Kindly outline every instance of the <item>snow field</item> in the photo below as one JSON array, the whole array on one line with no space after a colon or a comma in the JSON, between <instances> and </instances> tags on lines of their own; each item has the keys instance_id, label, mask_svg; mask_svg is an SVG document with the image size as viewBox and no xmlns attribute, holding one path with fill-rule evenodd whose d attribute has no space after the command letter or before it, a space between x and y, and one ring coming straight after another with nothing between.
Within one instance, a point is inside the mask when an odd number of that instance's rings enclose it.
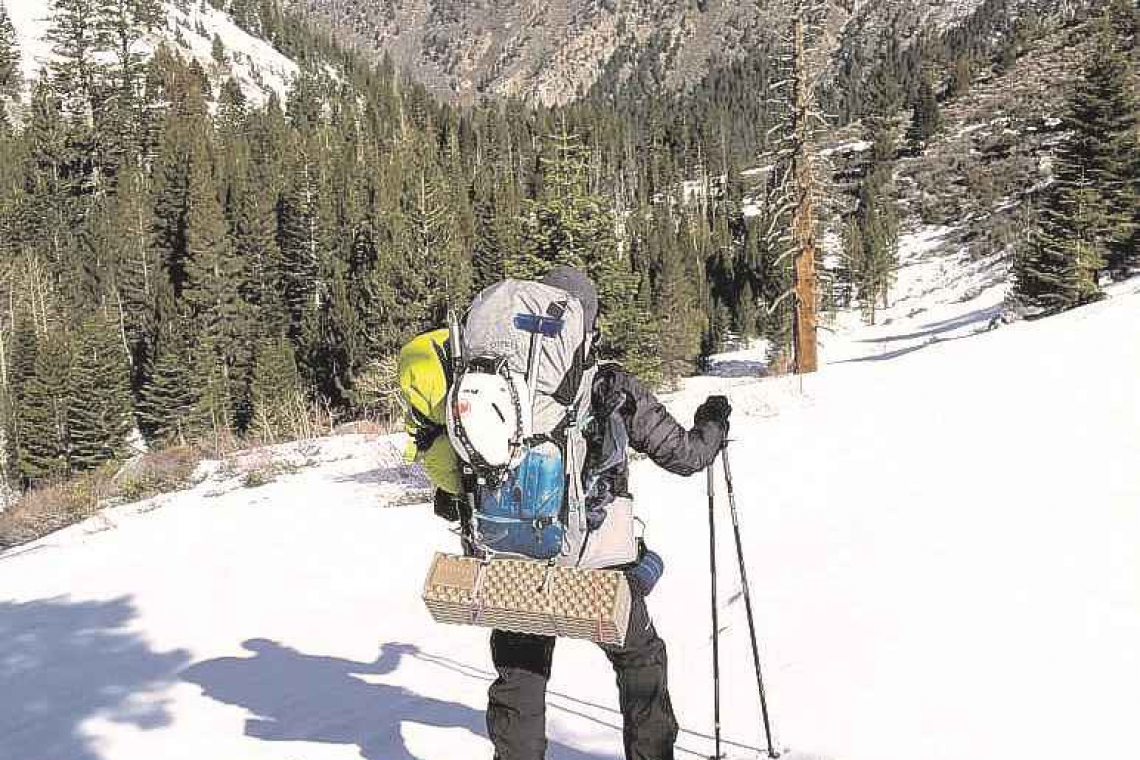
<instances>
[{"instance_id":1,"label":"snow field","mask_svg":"<svg viewBox=\"0 0 1140 760\"><path fill-rule=\"evenodd\" d=\"M1136 468L1140 458L1140 342L1134 341L1140 299L1123 293L1121 299L1048 321L1017 325L965 341L936 345L893 360L834 365L806 383L803 397L738 433L734 461L770 677L770 694L777 726L788 743L840 758L1033 758L1088 757L1132 757L1140 747L1128 730L1130 709L1140 698L1140 480ZM726 388L736 407L749 410L772 384L777 398L797 393L785 379L751 386L706 379L700 392ZM663 635L689 652L705 643L700 630L685 631L686 613L672 608L658 613ZM737 689L746 694L749 662L740 608L734 625ZM701 689L678 697L681 712L696 714L710 702ZM671 485L650 494L695 506L701 495L695 487L680 495ZM675 567L685 533L678 530L677 542L662 546ZM696 555L680 572L697 577L708 560ZM752 705L747 703L726 725L746 725ZM685 512L688 530L697 535L701 517Z\"/></svg>"}]
</instances>

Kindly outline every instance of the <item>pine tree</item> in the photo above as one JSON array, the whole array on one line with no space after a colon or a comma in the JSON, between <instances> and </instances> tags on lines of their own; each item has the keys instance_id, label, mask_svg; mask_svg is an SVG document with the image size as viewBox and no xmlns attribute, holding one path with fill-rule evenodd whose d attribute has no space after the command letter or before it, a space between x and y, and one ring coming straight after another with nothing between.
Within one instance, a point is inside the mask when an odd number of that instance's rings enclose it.
<instances>
[{"instance_id":1,"label":"pine tree","mask_svg":"<svg viewBox=\"0 0 1140 760\"><path fill-rule=\"evenodd\" d=\"M462 251L454 223L454 210L445 185L441 168L428 158L412 161L405 174L401 204L404 223L399 242L402 264L397 291L405 327L404 338L409 338L416 332L435 324L443 324L450 305L464 302L470 291L471 278L470 261L462 259Z\"/></svg>"},{"instance_id":2,"label":"pine tree","mask_svg":"<svg viewBox=\"0 0 1140 760\"><path fill-rule=\"evenodd\" d=\"M768 341L768 365L774 374L783 374L793 369L794 286L793 259L790 239L786 231L790 225L790 211L782 201L778 185L773 178L764 194L760 215L755 219L756 231L749 239L753 241L746 252L749 277L745 282L759 303L759 331Z\"/></svg>"},{"instance_id":3,"label":"pine tree","mask_svg":"<svg viewBox=\"0 0 1140 760\"><path fill-rule=\"evenodd\" d=\"M236 255L232 238L218 197L208 149L204 142L198 142L190 154L185 230L187 259L184 297L198 330L198 338L210 341L222 356L233 356L245 334L243 320L244 316L239 291L241 284L241 262Z\"/></svg>"},{"instance_id":4,"label":"pine tree","mask_svg":"<svg viewBox=\"0 0 1140 760\"><path fill-rule=\"evenodd\" d=\"M653 234L657 248L654 258L657 263L657 273L654 285L653 313L657 318L658 350L662 365L661 370L665 378L676 378L691 374L701 350L701 339L709 324L701 310L700 295L702 273L695 270L691 264L696 259L685 255L684 240L674 229L672 218L663 214L664 218L657 220Z\"/></svg>"},{"instance_id":5,"label":"pine tree","mask_svg":"<svg viewBox=\"0 0 1140 760\"><path fill-rule=\"evenodd\" d=\"M102 170L106 162L107 139L101 128L101 121L105 114L106 96L106 66L100 55L108 48L109 39L98 24L100 0L52 0L51 24L44 38L52 45L53 57L48 67L51 75L51 85L61 104L68 126L68 145L67 156L70 192L75 195L83 195L98 191L103 183Z\"/></svg>"},{"instance_id":6,"label":"pine tree","mask_svg":"<svg viewBox=\"0 0 1140 760\"><path fill-rule=\"evenodd\" d=\"M291 344L285 337L262 339L257 348L252 387L253 413L252 432L260 439L267 442L273 442L298 434L298 415L305 407L302 383Z\"/></svg>"},{"instance_id":7,"label":"pine tree","mask_svg":"<svg viewBox=\"0 0 1140 760\"><path fill-rule=\"evenodd\" d=\"M68 113L87 120L89 126L93 125L94 113L100 102L101 79L103 66L98 59L99 53L107 49L109 41L106 32L98 23L101 3L97 0L51 0L51 23L45 39L52 44L55 58L51 63L53 85L64 100Z\"/></svg>"},{"instance_id":8,"label":"pine tree","mask_svg":"<svg viewBox=\"0 0 1140 760\"><path fill-rule=\"evenodd\" d=\"M110 216L112 229L117 233L111 241L110 256L113 268L110 289L111 306L117 310L120 324L129 348L132 366L132 386L137 392L145 367L146 351L154 336L155 324L154 314L160 268L158 259L153 245L151 211L148 205L145 175L129 165L119 177Z\"/></svg>"},{"instance_id":9,"label":"pine tree","mask_svg":"<svg viewBox=\"0 0 1140 760\"><path fill-rule=\"evenodd\" d=\"M479 291L504 278L506 260L518 256L520 243L518 220L520 215L517 202L507 184L483 174L477 178L474 194L475 240L472 255L474 290Z\"/></svg>"},{"instance_id":10,"label":"pine tree","mask_svg":"<svg viewBox=\"0 0 1140 760\"><path fill-rule=\"evenodd\" d=\"M1111 15L1107 13L1097 21L1095 46L1072 97L1067 124L1073 135L1059 154L1056 169L1058 193L1069 191L1082 195L1076 201L1094 228L1087 234L1105 265L1119 275L1126 275L1130 268L1140 264L1140 257L1134 245L1137 208L1140 203L1140 180L1137 176L1140 150L1137 125L1138 113L1132 62L1119 41ZM1095 209L1098 219L1092 219L1090 209Z\"/></svg>"},{"instance_id":11,"label":"pine tree","mask_svg":"<svg viewBox=\"0 0 1140 760\"><path fill-rule=\"evenodd\" d=\"M968 93L972 83L972 77L971 62L968 56L964 54L958 56L955 60L951 72L948 93L951 98L958 98Z\"/></svg>"},{"instance_id":12,"label":"pine tree","mask_svg":"<svg viewBox=\"0 0 1140 760\"><path fill-rule=\"evenodd\" d=\"M401 299L397 289L399 260L383 219L391 221L397 216L397 212L385 213L375 204L369 211L368 217L358 226L349 259L347 275L350 301L359 318L360 338L364 346L365 361L396 353L403 341L403 332L396 317L401 310ZM379 190L372 197L377 200L380 196Z\"/></svg>"},{"instance_id":13,"label":"pine tree","mask_svg":"<svg viewBox=\"0 0 1140 760\"><path fill-rule=\"evenodd\" d=\"M843 229L842 244L842 252L838 266L832 272L833 277L832 300L837 308L849 308L855 298L859 264L864 250L861 226L857 214L853 213L848 216Z\"/></svg>"},{"instance_id":14,"label":"pine tree","mask_svg":"<svg viewBox=\"0 0 1140 760\"><path fill-rule=\"evenodd\" d=\"M186 339L187 328L179 317L169 319L153 350L150 365L147 369L147 381L139 391L138 414L140 426L148 441L161 444L173 442L185 445L191 438L191 410L197 398L197 389L192 380L191 354Z\"/></svg>"},{"instance_id":15,"label":"pine tree","mask_svg":"<svg viewBox=\"0 0 1140 760\"><path fill-rule=\"evenodd\" d=\"M184 70L173 73L166 87L165 97L171 101L163 118L156 148L153 197L153 239L156 252L176 298L181 298L188 279L189 253L187 235L191 167L197 165L202 172L211 160L208 153L208 112L201 90Z\"/></svg>"},{"instance_id":16,"label":"pine tree","mask_svg":"<svg viewBox=\"0 0 1140 760\"><path fill-rule=\"evenodd\" d=\"M592 153L565 129L552 138L549 153L541 158L543 190L538 199L526 203L524 215L523 243L518 254L504 261L508 276L526 279L538 279L556 264L563 264L583 268L598 285L602 313L599 320L602 334L599 350L603 357L623 361L632 372L652 371L642 366L653 361L651 332L655 327L648 313L647 295L641 286L643 273L634 270L632 261L617 239L612 203L590 189L589 169Z\"/></svg>"},{"instance_id":17,"label":"pine tree","mask_svg":"<svg viewBox=\"0 0 1140 760\"><path fill-rule=\"evenodd\" d=\"M743 253L737 265L738 297L750 299L755 303L756 332L768 341L767 364L772 374L783 374L794 369L795 272L794 267L795 250L791 234L794 208L790 200L791 194L787 186L790 181L790 164L782 161L776 166L755 193L759 202L758 214L751 220L744 238Z\"/></svg>"},{"instance_id":18,"label":"pine tree","mask_svg":"<svg viewBox=\"0 0 1140 760\"><path fill-rule=\"evenodd\" d=\"M10 326L11 332L7 349L7 386L0 389L5 392L5 427L7 470L14 474L20 474L21 442L21 434L24 428L21 419L26 408L25 389L35 374L36 360L39 348L39 342L34 323L34 319L21 312L14 315L14 323Z\"/></svg>"},{"instance_id":19,"label":"pine tree","mask_svg":"<svg viewBox=\"0 0 1140 760\"><path fill-rule=\"evenodd\" d=\"M197 389L196 396L189 413L189 431L193 439L211 445L215 455L219 455L230 445L233 428L233 388L227 364L211 340L207 339L193 347L191 374Z\"/></svg>"},{"instance_id":20,"label":"pine tree","mask_svg":"<svg viewBox=\"0 0 1140 760\"><path fill-rule=\"evenodd\" d=\"M24 191L19 225L26 248L35 250L53 266L60 265L73 252L72 231L77 226L78 206L69 193L72 185L67 126L60 102L42 76L33 87L28 119L22 136L27 150L24 168Z\"/></svg>"},{"instance_id":21,"label":"pine tree","mask_svg":"<svg viewBox=\"0 0 1140 760\"><path fill-rule=\"evenodd\" d=\"M1055 236L1059 230L1064 235L1065 222L1052 208L1046 206L1029 214L1025 222L1024 239L1017 252L1014 265L1014 299L1034 315L1055 313L1071 307L1080 301L1080 278L1075 253Z\"/></svg>"},{"instance_id":22,"label":"pine tree","mask_svg":"<svg viewBox=\"0 0 1140 760\"><path fill-rule=\"evenodd\" d=\"M867 172L860 187L857 207L850 221L845 243L849 271L865 317L873 325L879 306L888 307L890 289L898 263L899 220L894 195L894 172L895 134L888 120L868 118L866 139L872 144Z\"/></svg>"},{"instance_id":23,"label":"pine tree","mask_svg":"<svg viewBox=\"0 0 1140 760\"><path fill-rule=\"evenodd\" d=\"M300 346L311 341L315 333L319 311L319 294L322 288L319 278L323 262L330 252L330 201L321 168L306 149L301 148L295 158L278 206L278 243L281 253L281 269L280 278L283 301L289 317L289 334L295 345Z\"/></svg>"},{"instance_id":24,"label":"pine tree","mask_svg":"<svg viewBox=\"0 0 1140 760\"><path fill-rule=\"evenodd\" d=\"M141 44L146 34L163 22L165 14L160 0L101 0L97 5L94 24L100 47L113 57L109 96L110 103L102 123L110 159L116 167L122 165L129 156L136 155L141 151L141 89L146 57Z\"/></svg>"},{"instance_id":25,"label":"pine tree","mask_svg":"<svg viewBox=\"0 0 1140 760\"><path fill-rule=\"evenodd\" d=\"M1046 192L1027 245L1018 258L1015 274L1015 299L1038 313L1050 314L1100 298L1100 274L1109 266L1123 274L1135 263L1136 175L1136 104L1127 61L1116 48L1112 30L1106 16L1098 21L1096 44L1070 102L1066 122L1071 134L1060 146L1054 158L1054 181Z\"/></svg>"},{"instance_id":26,"label":"pine tree","mask_svg":"<svg viewBox=\"0 0 1140 760\"><path fill-rule=\"evenodd\" d=\"M211 55L214 61L220 66L224 66L226 62L226 51L224 43L218 33L215 33L212 40L211 51Z\"/></svg>"},{"instance_id":27,"label":"pine tree","mask_svg":"<svg viewBox=\"0 0 1140 760\"><path fill-rule=\"evenodd\" d=\"M115 322L98 313L87 322L79 332L76 340L72 370L69 377L67 400L67 423L70 447L70 461L73 468L80 471L93 469L124 454L129 434L134 427L133 410L130 388L129 360Z\"/></svg>"},{"instance_id":28,"label":"pine tree","mask_svg":"<svg viewBox=\"0 0 1140 760\"><path fill-rule=\"evenodd\" d=\"M77 231L75 246L69 261L65 262L61 283L67 303L67 312L75 314L89 314L96 309L103 307L108 296L113 291L115 267L112 252L120 232L112 227L113 199L104 196L92 199L81 227Z\"/></svg>"},{"instance_id":29,"label":"pine tree","mask_svg":"<svg viewBox=\"0 0 1140 760\"><path fill-rule=\"evenodd\" d=\"M600 196L590 191L588 174L590 154L577 137L564 132L550 138L548 153L541 157L543 191L539 198L527 202L524 208L524 242L521 252L505 261L505 269L510 276L522 279L538 279L557 263L587 268L600 248L615 249L614 216Z\"/></svg>"},{"instance_id":30,"label":"pine tree","mask_svg":"<svg viewBox=\"0 0 1140 760\"><path fill-rule=\"evenodd\" d=\"M243 268L240 279L243 300L258 313L260 324L273 331L285 330L286 319L281 298L283 287L280 279L283 271L282 255L276 238L277 230L276 200L271 187L267 189L259 183L250 181L240 199L235 235L236 252Z\"/></svg>"},{"instance_id":31,"label":"pine tree","mask_svg":"<svg viewBox=\"0 0 1140 760\"><path fill-rule=\"evenodd\" d=\"M42 341L36 354L33 373L21 387L17 421L17 454L15 471L24 485L55 481L70 473L70 424L67 401L71 384L71 363L70 346L65 334L55 334Z\"/></svg>"},{"instance_id":32,"label":"pine tree","mask_svg":"<svg viewBox=\"0 0 1140 760\"><path fill-rule=\"evenodd\" d=\"M21 76L20 65L20 51L15 29L13 25L4 0L0 0L0 120L7 119L2 110L7 98L19 92Z\"/></svg>"},{"instance_id":33,"label":"pine tree","mask_svg":"<svg viewBox=\"0 0 1140 760\"><path fill-rule=\"evenodd\" d=\"M913 117L907 133L907 141L916 149L921 149L941 128L941 115L937 99L929 77L925 72L921 78L918 91L913 104Z\"/></svg>"}]
</instances>

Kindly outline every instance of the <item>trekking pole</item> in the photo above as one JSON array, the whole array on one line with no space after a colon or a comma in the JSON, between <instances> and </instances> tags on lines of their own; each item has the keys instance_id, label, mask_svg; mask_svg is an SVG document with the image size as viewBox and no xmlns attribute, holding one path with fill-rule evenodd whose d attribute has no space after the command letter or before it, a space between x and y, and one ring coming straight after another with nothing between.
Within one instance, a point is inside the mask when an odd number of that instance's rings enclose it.
<instances>
[{"instance_id":1,"label":"trekking pole","mask_svg":"<svg viewBox=\"0 0 1140 760\"><path fill-rule=\"evenodd\" d=\"M715 753L711 760L718 760L722 757L721 750L720 682L719 663L719 634L717 590L715 519L714 461L707 467L707 486L709 510L709 525L712 622L713 638L714 720Z\"/></svg>"},{"instance_id":2,"label":"trekking pole","mask_svg":"<svg viewBox=\"0 0 1140 760\"><path fill-rule=\"evenodd\" d=\"M726 442L721 454L732 520L747 617L764 728L768 749L767 754L769 758L779 758L780 754L774 742L762 672L757 638L741 535ZM710 484L712 479L710 466Z\"/></svg>"}]
</instances>

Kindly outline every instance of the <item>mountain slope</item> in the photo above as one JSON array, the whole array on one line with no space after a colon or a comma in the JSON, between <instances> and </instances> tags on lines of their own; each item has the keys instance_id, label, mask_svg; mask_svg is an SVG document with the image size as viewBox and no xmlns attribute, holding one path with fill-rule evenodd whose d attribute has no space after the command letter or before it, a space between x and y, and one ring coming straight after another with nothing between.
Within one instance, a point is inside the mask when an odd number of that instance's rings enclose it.
<instances>
[{"instance_id":1,"label":"mountain slope","mask_svg":"<svg viewBox=\"0 0 1140 760\"><path fill-rule=\"evenodd\" d=\"M761 0L739 3L728 0L497 0L381 0L367 4L338 0L293 0L292 4L366 52L391 56L401 68L442 95L467 103L484 95L512 95L549 105L565 103L590 90L608 68L616 65L619 80L641 66L651 70L656 80L675 90L696 82L713 67L748 54L782 28L790 0ZM1083 4L1085 0L937 0L824 0L825 55L834 58L836 70L850 57L873 58L881 53L882 32L893 29L905 48L925 37L959 27L983 7L1000 6L996 12L1012 19L1029 8L1052 13Z\"/></svg>"},{"instance_id":2,"label":"mountain slope","mask_svg":"<svg viewBox=\"0 0 1140 760\"><path fill-rule=\"evenodd\" d=\"M807 379L695 378L668 403L685 420L707 392L727 392L735 408L731 451L775 724L783 745L844 760L1060 760L1132 757L1140 753L1131 713L1140 696L1140 560L1134 538L1140 532L1139 429L1140 344L1134 341L1140 282L1117 285L1107 301L1050 319L985 332L1001 288L973 297L970 272L930 252L938 229L909 234L896 306L875 329L838 324L824 346L825 370ZM399 441L357 435L246 454L230 468L208 470L195 490L120 509L0 556L0 733L4 760L141 760L157 757L325 760L490 757L481 715L491 673L484 631L433 625L418 599L431 551L456 545L427 505L384 508L423 482L398 460ZM710 754L711 694L704 479L677 479L641 462L632 479L649 542L665 555L668 569L650 604L673 655L671 681L681 724L680 757ZM602 760L620 757L620 722L610 670L594 646L560 641L549 702L550 760ZM721 512L727 756L754 759L761 744L725 512ZM264 468L275 458L291 465L271 486L243 488L242 469ZM753 359L725 356L719 371Z\"/></svg>"},{"instance_id":3,"label":"mountain slope","mask_svg":"<svg viewBox=\"0 0 1140 760\"><path fill-rule=\"evenodd\" d=\"M165 43L188 59L197 60L214 79L235 77L249 98L256 103L263 103L271 92L283 98L297 71L297 65L264 40L240 28L229 15L203 2L185 3L185 10L177 3L165 2L166 19L162 27L147 36L138 51L148 55L161 43ZM27 80L35 80L52 58L51 44L45 38L51 25L51 0L19 0L6 3L17 34L22 56L22 69ZM227 61L221 64L213 58L212 51L215 35L222 41Z\"/></svg>"}]
</instances>

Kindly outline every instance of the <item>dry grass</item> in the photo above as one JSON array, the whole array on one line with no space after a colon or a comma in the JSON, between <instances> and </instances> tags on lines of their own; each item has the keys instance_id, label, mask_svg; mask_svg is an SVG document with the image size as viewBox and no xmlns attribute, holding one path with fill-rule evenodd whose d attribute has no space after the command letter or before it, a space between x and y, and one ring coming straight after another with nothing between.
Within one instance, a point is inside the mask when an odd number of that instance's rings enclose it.
<instances>
[{"instance_id":1,"label":"dry grass","mask_svg":"<svg viewBox=\"0 0 1140 760\"><path fill-rule=\"evenodd\" d=\"M176 447L145 454L124 466L114 478L115 496L126 502L136 501L177 490L186 486L195 470L204 457L202 450L192 447Z\"/></svg>"},{"instance_id":2,"label":"dry grass","mask_svg":"<svg viewBox=\"0 0 1140 760\"><path fill-rule=\"evenodd\" d=\"M110 486L110 477L104 472L86 474L66 482L37 488L25 494L12 506L0 514L0 551L8 548L37 539L87 518L96 513Z\"/></svg>"},{"instance_id":3,"label":"dry grass","mask_svg":"<svg viewBox=\"0 0 1140 760\"><path fill-rule=\"evenodd\" d=\"M136 458L120 469L111 466L77 476L64 482L42 486L25 493L16 503L0 514L0 551L32 541L95 515L104 506L138 501L185 487L202 457L198 449L179 447L146 454Z\"/></svg>"}]
</instances>

